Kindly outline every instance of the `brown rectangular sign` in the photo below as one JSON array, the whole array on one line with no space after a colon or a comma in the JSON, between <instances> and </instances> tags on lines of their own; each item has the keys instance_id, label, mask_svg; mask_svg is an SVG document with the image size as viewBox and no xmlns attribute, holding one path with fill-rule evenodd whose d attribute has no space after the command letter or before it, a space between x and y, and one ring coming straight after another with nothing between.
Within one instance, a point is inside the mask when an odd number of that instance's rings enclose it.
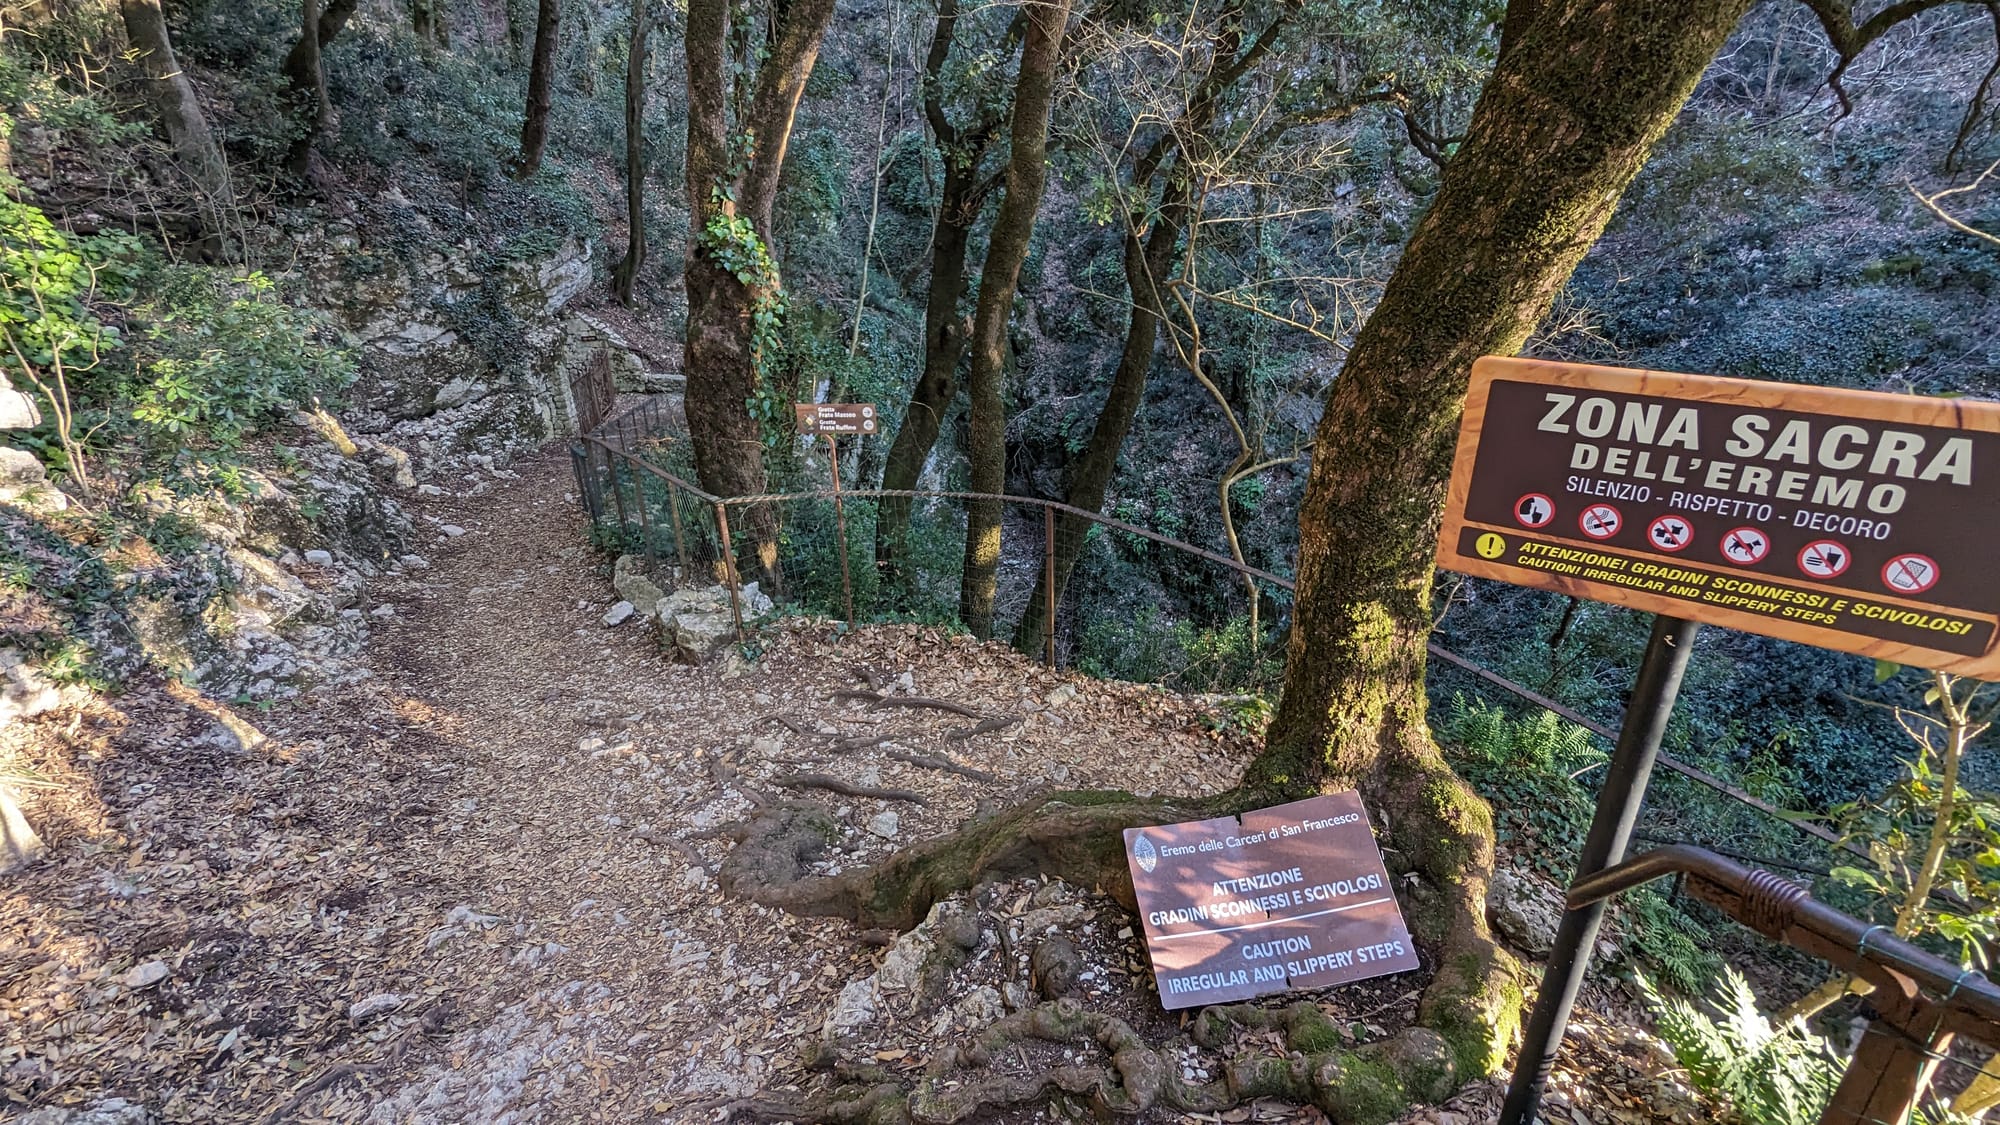
<instances>
[{"instance_id":1,"label":"brown rectangular sign","mask_svg":"<svg viewBox=\"0 0 2000 1125\"><path fill-rule=\"evenodd\" d=\"M1922 667L1999 679L2000 584L1992 573L2000 552L2000 403L1820 388L1661 372L1487 357L1475 362L1438 549L1438 565L1456 571Z\"/></svg>"},{"instance_id":2,"label":"brown rectangular sign","mask_svg":"<svg viewBox=\"0 0 2000 1125\"><path fill-rule=\"evenodd\" d=\"M1164 1007L1176 1009L1241 999L1292 989L1320 988L1418 968L1418 960L1359 796L1350 791L1217 819L1125 830L1124 837L1148 946Z\"/></svg>"},{"instance_id":3,"label":"brown rectangular sign","mask_svg":"<svg viewBox=\"0 0 2000 1125\"><path fill-rule=\"evenodd\" d=\"M795 410L798 433L811 435L824 434L844 435L876 433L880 425L874 404L827 403L796 403Z\"/></svg>"}]
</instances>

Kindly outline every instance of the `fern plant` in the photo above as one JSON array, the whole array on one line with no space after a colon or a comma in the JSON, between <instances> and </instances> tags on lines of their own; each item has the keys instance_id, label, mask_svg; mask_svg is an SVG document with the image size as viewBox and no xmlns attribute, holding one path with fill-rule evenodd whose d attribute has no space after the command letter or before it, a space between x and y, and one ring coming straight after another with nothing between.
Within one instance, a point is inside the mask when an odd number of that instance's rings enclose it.
<instances>
[{"instance_id":1,"label":"fern plant","mask_svg":"<svg viewBox=\"0 0 2000 1125\"><path fill-rule=\"evenodd\" d=\"M1799 1020L1775 1026L1759 1011L1754 993L1741 973L1725 966L1705 1009L1682 997L1664 995L1641 973L1636 980L1656 1020L1656 1032L1671 1048L1696 1088L1728 1104L1736 1120L1746 1125L1812 1125L1840 1082L1845 1063L1826 1040L1810 1033Z\"/></svg>"}]
</instances>

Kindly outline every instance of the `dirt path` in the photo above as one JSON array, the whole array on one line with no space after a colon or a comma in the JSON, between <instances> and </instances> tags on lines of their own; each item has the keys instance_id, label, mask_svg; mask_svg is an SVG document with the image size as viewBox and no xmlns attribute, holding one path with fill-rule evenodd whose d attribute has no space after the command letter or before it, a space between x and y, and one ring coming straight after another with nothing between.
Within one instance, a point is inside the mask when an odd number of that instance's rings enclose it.
<instances>
[{"instance_id":1,"label":"dirt path","mask_svg":"<svg viewBox=\"0 0 2000 1125\"><path fill-rule=\"evenodd\" d=\"M228 708L177 685L151 683L26 731L67 795L45 808L51 857L0 889L0 1118L44 1125L147 1125L151 1122L669 1122L714 1120L716 1102L801 1079L799 1044L820 1034L843 994L882 963L880 939L840 922L790 917L723 894L712 878L754 798L821 800L842 828L818 874L872 861L1042 784L1171 793L1227 787L1253 747L1204 704L1160 690L1052 672L1007 649L912 626L871 627L850 635L825 621L787 620L760 631L753 662L670 663L646 622L602 623L613 595L604 558L589 547L565 452L555 447L429 502L422 553L367 586L368 646L345 675L267 713ZM1127 915L1058 887L1010 886L983 894L981 952L926 1010L878 1012L862 1050L912 1069L984 1026L953 1014L986 993L996 1002L1026 984L1026 955L999 936L1028 905L1076 914L1106 967L1089 995L1158 1023ZM936 698L1015 723L964 738L970 718L935 709L870 705L837 694L870 685L891 696ZM905 795L855 798L791 785L803 773ZM1396 982L1335 992L1323 1004L1382 1009ZM1480 1087L1438 1122L1484 1119L1492 1088ZM1272 1103L1247 1120L1311 1121L1317 1112Z\"/></svg>"},{"instance_id":2,"label":"dirt path","mask_svg":"<svg viewBox=\"0 0 2000 1125\"><path fill-rule=\"evenodd\" d=\"M443 760L468 779L437 842L437 863L468 891L472 921L432 935L439 966L458 981L459 1031L422 1066L403 1065L400 1086L356 1087L323 1107L334 1117L367 1108L371 1119L590 1120L695 1119L700 1102L751 1091L795 1070L798 1040L814 1034L843 985L872 971L880 952L843 923L795 918L723 896L709 877L729 844L715 832L742 818L750 804L726 779L769 789L772 777L812 769L861 784L923 792L925 804L824 796L849 826L850 863L886 852L884 813L897 840L947 829L1027 780L1176 787L1206 775L1216 784L1232 769L1220 743L1194 725L1194 709L1146 688L1077 684L995 646L974 646L915 629L882 629L844 638L822 624L791 623L766 641L757 666L734 675L670 664L640 622L607 629L599 619L612 596L573 499L567 457L554 452L515 466L520 477L439 515L465 530L438 550L432 570L384 595L404 601L381 644L423 762ZM949 745L939 735L967 719L940 712L873 712L832 698L866 676L1024 721L1007 732ZM890 733L995 776L992 784L924 769L880 752L832 755L824 735ZM1144 768L1134 771L1124 730L1165 720ZM1118 718L1134 699L1151 701L1158 713Z\"/></svg>"}]
</instances>

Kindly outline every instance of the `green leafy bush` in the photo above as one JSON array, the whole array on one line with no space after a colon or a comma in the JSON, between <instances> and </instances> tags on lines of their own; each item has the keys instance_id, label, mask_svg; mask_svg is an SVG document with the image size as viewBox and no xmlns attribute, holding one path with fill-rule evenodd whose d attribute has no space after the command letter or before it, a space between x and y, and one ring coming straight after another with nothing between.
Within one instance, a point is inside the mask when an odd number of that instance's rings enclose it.
<instances>
[{"instance_id":1,"label":"green leafy bush","mask_svg":"<svg viewBox=\"0 0 2000 1125\"><path fill-rule=\"evenodd\" d=\"M352 359L335 342L322 317L279 301L269 280L256 272L237 278L210 269L178 267L161 272L151 288L155 296L137 312L146 321L142 358L122 394L132 403L133 417L164 444L179 447L195 442L222 453L234 452L259 425L288 410L301 408L344 387L353 377Z\"/></svg>"}]
</instances>

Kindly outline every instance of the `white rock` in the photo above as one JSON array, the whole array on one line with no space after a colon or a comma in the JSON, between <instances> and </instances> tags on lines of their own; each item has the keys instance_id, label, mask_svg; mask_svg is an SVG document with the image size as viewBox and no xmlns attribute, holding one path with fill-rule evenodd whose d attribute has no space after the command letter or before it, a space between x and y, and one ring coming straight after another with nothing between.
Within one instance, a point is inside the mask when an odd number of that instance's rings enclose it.
<instances>
[{"instance_id":1,"label":"white rock","mask_svg":"<svg viewBox=\"0 0 2000 1125\"><path fill-rule=\"evenodd\" d=\"M405 567L413 569L428 569L431 564L425 557L417 554L407 554L399 557L398 561Z\"/></svg>"},{"instance_id":2,"label":"white rock","mask_svg":"<svg viewBox=\"0 0 2000 1125\"><path fill-rule=\"evenodd\" d=\"M868 832L885 839L894 839L899 831L899 816L893 811L884 811L871 818L866 825Z\"/></svg>"},{"instance_id":3,"label":"white rock","mask_svg":"<svg viewBox=\"0 0 2000 1125\"><path fill-rule=\"evenodd\" d=\"M434 484L425 483L418 485L417 491L422 495L431 496L436 496L443 495L444 489Z\"/></svg>"},{"instance_id":4,"label":"white rock","mask_svg":"<svg viewBox=\"0 0 2000 1125\"><path fill-rule=\"evenodd\" d=\"M633 617L637 611L631 601L618 601L604 615L602 619L606 626L614 627Z\"/></svg>"},{"instance_id":5,"label":"white rock","mask_svg":"<svg viewBox=\"0 0 2000 1125\"><path fill-rule=\"evenodd\" d=\"M128 988L137 989L148 988L158 984L170 975L170 970L164 961L153 960L134 967L120 978L120 983Z\"/></svg>"},{"instance_id":6,"label":"white rock","mask_svg":"<svg viewBox=\"0 0 2000 1125\"><path fill-rule=\"evenodd\" d=\"M457 538L466 534L465 529L457 525L451 524L445 524L440 527L440 532L448 538Z\"/></svg>"},{"instance_id":7,"label":"white rock","mask_svg":"<svg viewBox=\"0 0 2000 1125\"><path fill-rule=\"evenodd\" d=\"M316 549L305 551L304 556L305 562L310 565L321 567L329 567L333 565L333 557L329 551Z\"/></svg>"},{"instance_id":8,"label":"white rock","mask_svg":"<svg viewBox=\"0 0 2000 1125\"><path fill-rule=\"evenodd\" d=\"M358 1022L399 1009L406 1003L405 998L395 993L380 993L366 997L351 1004L348 1013L348 1019Z\"/></svg>"},{"instance_id":9,"label":"white rock","mask_svg":"<svg viewBox=\"0 0 2000 1125\"><path fill-rule=\"evenodd\" d=\"M1046 705L1052 708L1061 706L1073 700L1078 695L1078 690L1074 684L1065 683L1050 691L1045 698Z\"/></svg>"}]
</instances>

